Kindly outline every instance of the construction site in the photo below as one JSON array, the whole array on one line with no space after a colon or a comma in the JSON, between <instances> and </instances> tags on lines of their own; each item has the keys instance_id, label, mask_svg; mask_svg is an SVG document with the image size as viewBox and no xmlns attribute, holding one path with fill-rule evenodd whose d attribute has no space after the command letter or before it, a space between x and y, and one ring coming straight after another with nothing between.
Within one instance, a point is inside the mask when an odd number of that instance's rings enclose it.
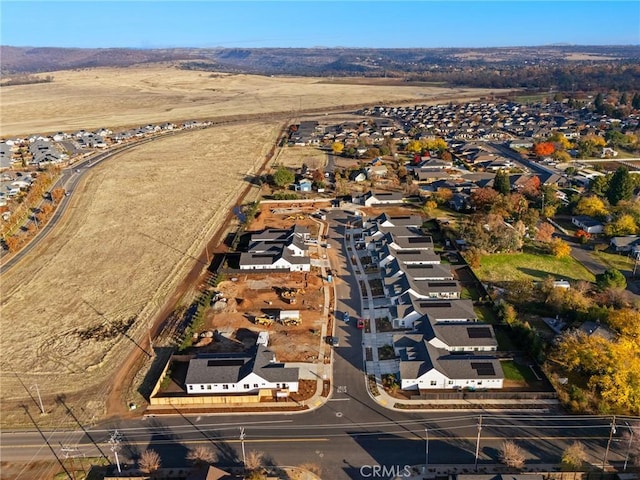
<instances>
[{"instance_id":1,"label":"construction site","mask_svg":"<svg viewBox=\"0 0 640 480\"><path fill-rule=\"evenodd\" d=\"M189 347L182 350L178 356L174 356L160 382L158 394L174 396L185 393L184 380L189 359L205 354L245 353L254 346L261 332L268 332L268 347L275 355L278 362L315 364L320 360L326 362L330 356L330 347L323 340L331 326L330 306L332 295L327 279L323 277L321 268L314 266L309 272L271 271L244 271L221 268L216 282L203 287L207 299L206 304L201 305L202 313L196 329L189 332ZM320 261L317 237L324 230L318 207L314 205L277 207L263 205L252 224L247 227L246 232L254 232L269 228L290 228L293 224L307 227L312 235L308 255ZM305 389L311 394L316 390L310 385L316 381L304 380Z\"/></svg>"}]
</instances>

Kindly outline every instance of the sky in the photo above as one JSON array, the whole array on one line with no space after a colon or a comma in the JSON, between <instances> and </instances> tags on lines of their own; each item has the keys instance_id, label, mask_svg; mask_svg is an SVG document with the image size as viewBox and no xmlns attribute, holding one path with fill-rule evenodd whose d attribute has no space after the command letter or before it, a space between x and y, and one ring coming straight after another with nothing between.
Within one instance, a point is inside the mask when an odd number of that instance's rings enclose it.
<instances>
[{"instance_id":1,"label":"sky","mask_svg":"<svg viewBox=\"0 0 640 480\"><path fill-rule=\"evenodd\" d=\"M290 48L320 47L422 48L528 46L556 44L597 45L640 45L640 2L636 0L611 1L583 0L557 1L494 0L440 1L430 0L396 1L372 0L350 1L327 0L321 1L292 0L270 1L166 1L160 0L138 1L0 1L0 44L12 46L103 48L239 47L243 48L280 47Z\"/></svg>"}]
</instances>

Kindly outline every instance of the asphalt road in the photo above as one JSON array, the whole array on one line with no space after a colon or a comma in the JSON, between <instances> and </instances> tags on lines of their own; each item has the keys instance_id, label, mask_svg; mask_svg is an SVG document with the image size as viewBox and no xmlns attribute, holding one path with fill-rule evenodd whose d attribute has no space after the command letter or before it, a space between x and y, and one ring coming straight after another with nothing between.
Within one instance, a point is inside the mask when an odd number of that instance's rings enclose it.
<instances>
[{"instance_id":1,"label":"asphalt road","mask_svg":"<svg viewBox=\"0 0 640 480\"><path fill-rule=\"evenodd\" d=\"M56 209L51 219L44 225L33 239L18 252L5 261L0 265L2 272L5 273L21 261L57 227L58 223L69 207L73 194L79 183L82 177L88 170L103 161L115 155L136 147L159 138L163 138L167 135L173 134L169 133L162 136L146 138L130 144L92 155L86 159L80 161L62 170L61 176L50 189L63 188L70 194L62 198L60 205Z\"/></svg>"},{"instance_id":2,"label":"asphalt road","mask_svg":"<svg viewBox=\"0 0 640 480\"><path fill-rule=\"evenodd\" d=\"M403 412L386 409L372 399L366 389L363 369L362 332L352 324L346 324L338 314L336 333L340 339L340 346L334 348L333 391L325 405L311 412L279 414L150 417L131 421L115 420L90 429L82 419L88 416L81 406L70 406L70 414L79 421L75 430L38 431L38 405L27 406L35 426L29 431L0 433L0 457L5 461L31 462L37 459L61 459L66 455L105 456L114 462L114 454L108 443L110 435L116 428L123 436L118 448L120 461L131 464L148 447L160 453L165 466L183 466L188 449L198 445L208 445L218 454L219 462L224 465L238 464L241 460L240 426L245 428L244 449L264 452L267 461L279 465L297 465L308 462L320 465L325 479L352 479L371 478L369 465L400 466L425 463L428 449L429 464L447 464L472 469L481 416L479 465L497 462L501 443L506 439L513 439L526 450L530 464L554 464L559 462L563 449L574 440L583 440L589 453L589 461L597 465L602 463L611 431L611 417L565 416L538 413L506 414L467 412ZM329 214L331 222L328 235L335 264L336 310L356 316L360 309L359 291L353 275L347 270L343 239L347 216L340 211ZM626 443L622 437L625 420L640 423L639 419L619 418L608 456L609 462L622 463L626 454Z\"/></svg>"}]
</instances>

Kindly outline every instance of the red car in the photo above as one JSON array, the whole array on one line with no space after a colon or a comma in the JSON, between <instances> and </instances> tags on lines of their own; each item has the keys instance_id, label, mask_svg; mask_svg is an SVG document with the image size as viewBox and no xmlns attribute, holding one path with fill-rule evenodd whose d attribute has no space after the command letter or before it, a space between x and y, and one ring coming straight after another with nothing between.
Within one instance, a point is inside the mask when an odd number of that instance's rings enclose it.
<instances>
[{"instance_id":1,"label":"red car","mask_svg":"<svg viewBox=\"0 0 640 480\"><path fill-rule=\"evenodd\" d=\"M364 328L364 319L359 318L357 322L357 328L362 329Z\"/></svg>"}]
</instances>

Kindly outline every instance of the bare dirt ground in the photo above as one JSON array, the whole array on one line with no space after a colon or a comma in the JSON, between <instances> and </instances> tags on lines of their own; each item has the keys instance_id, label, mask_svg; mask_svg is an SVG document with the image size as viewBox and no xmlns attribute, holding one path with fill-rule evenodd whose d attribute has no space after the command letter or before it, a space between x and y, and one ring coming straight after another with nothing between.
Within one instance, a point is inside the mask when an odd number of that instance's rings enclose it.
<instances>
[{"instance_id":1,"label":"bare dirt ground","mask_svg":"<svg viewBox=\"0 0 640 480\"><path fill-rule=\"evenodd\" d=\"M50 83L2 87L2 122L0 136L7 136L123 126L137 126L168 121L213 118L232 115L278 112L290 112L294 115L301 110L348 105L418 101L422 103L451 101L471 95L478 97L497 91L488 89L444 88L422 85L414 86L355 84L359 79L342 79L341 83L327 83L326 79L309 77L278 77L226 74L180 70L170 63L126 68L101 68L52 72L54 82Z\"/></svg>"},{"instance_id":2,"label":"bare dirt ground","mask_svg":"<svg viewBox=\"0 0 640 480\"><path fill-rule=\"evenodd\" d=\"M251 135L244 136L242 152L237 151L238 138L237 127L217 127L151 143L97 167L89 173L65 221L35 253L17 267L3 275L2 290L0 396L3 403L2 424L25 416L15 403L33 393L26 391L37 383L44 400L52 406L54 393L79 394L95 419L104 414L105 386L99 388L100 383L118 367L119 362L146 333L150 320L179 282L234 203L247 173L255 170L277 135L278 126L263 124L245 124ZM123 332L112 331L112 327L130 320L134 323ZM101 340L95 335L96 329L103 334Z\"/></svg>"},{"instance_id":3,"label":"bare dirt ground","mask_svg":"<svg viewBox=\"0 0 640 480\"><path fill-rule=\"evenodd\" d=\"M220 334L218 340L193 349L193 353L206 353L232 351L241 351L254 345L259 332L266 330L269 334L269 344L279 362L308 362L317 360L320 339L319 334L321 327L321 308L323 303L322 280L317 272L292 272L284 273L239 275L235 277L236 281L224 281L215 290L222 292L228 300L229 307L217 313L214 309L209 309L205 318L204 331L216 331ZM299 310L302 323L297 326L285 326L276 321L270 326L262 326L255 323L254 317L268 313L274 314L281 310ZM296 303L292 305L285 301L278 293L282 286L304 289L304 293L297 296Z\"/></svg>"}]
</instances>

